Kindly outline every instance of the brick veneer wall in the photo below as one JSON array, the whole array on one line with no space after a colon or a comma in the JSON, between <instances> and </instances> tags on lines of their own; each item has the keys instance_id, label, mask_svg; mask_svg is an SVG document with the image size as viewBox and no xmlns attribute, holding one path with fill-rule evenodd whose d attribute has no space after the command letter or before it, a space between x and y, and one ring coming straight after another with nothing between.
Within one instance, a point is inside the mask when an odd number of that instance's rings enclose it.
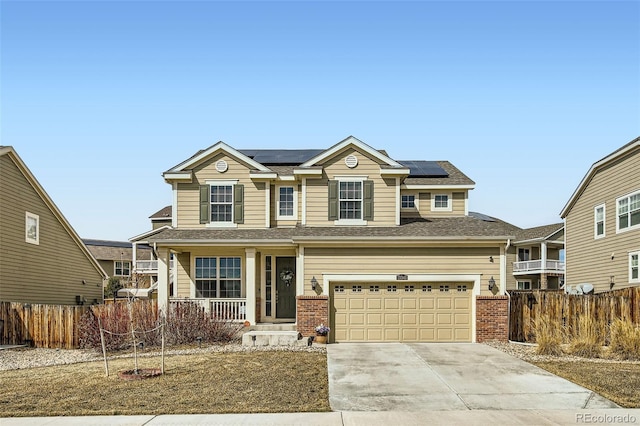
<instances>
[{"instance_id":1,"label":"brick veneer wall","mask_svg":"<svg viewBox=\"0 0 640 426\"><path fill-rule=\"evenodd\" d=\"M508 296L478 296L476 299L476 341L479 343L484 341L493 340L507 341L509 336L508 321Z\"/></svg>"},{"instance_id":2,"label":"brick veneer wall","mask_svg":"<svg viewBox=\"0 0 640 426\"><path fill-rule=\"evenodd\" d=\"M328 296L297 296L296 300L297 304L297 329L304 337L315 335L315 327L320 324L324 324L330 326L329 321L329 309Z\"/></svg>"}]
</instances>

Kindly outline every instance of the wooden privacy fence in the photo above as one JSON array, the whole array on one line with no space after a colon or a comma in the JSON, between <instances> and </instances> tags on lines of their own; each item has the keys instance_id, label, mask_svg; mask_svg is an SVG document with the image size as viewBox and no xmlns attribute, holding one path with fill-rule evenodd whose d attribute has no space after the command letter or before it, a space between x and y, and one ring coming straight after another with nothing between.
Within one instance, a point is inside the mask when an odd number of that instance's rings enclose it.
<instances>
[{"instance_id":1,"label":"wooden privacy fence","mask_svg":"<svg viewBox=\"0 0 640 426\"><path fill-rule=\"evenodd\" d=\"M28 344L36 347L73 349L78 347L78 325L83 314L89 310L89 306L27 304L10 302L0 302L0 344Z\"/></svg>"},{"instance_id":2,"label":"wooden privacy fence","mask_svg":"<svg viewBox=\"0 0 640 426\"><path fill-rule=\"evenodd\" d=\"M578 322L580 317L584 315L592 316L601 326L608 327L617 318L630 321L636 325L640 325L640 287L633 287L609 292L586 295L571 295L557 290L510 291L511 297L509 331L509 339L514 341L527 342L535 341L535 335L534 324L537 318L545 316L560 323L569 334L578 329Z\"/></svg>"}]
</instances>

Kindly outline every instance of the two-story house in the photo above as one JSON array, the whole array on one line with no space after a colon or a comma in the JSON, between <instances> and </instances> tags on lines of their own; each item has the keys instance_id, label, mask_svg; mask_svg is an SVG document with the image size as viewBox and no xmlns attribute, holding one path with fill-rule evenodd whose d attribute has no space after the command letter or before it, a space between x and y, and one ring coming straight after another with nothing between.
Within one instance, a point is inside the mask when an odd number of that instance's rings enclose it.
<instances>
[{"instance_id":1,"label":"two-story house","mask_svg":"<svg viewBox=\"0 0 640 426\"><path fill-rule=\"evenodd\" d=\"M561 212L561 216L565 221L566 243L566 280L567 288L587 283L593 285L595 292L599 292L640 285L639 265L640 249L640 138L636 138L607 156L593 164Z\"/></svg>"},{"instance_id":2,"label":"two-story house","mask_svg":"<svg viewBox=\"0 0 640 426\"><path fill-rule=\"evenodd\" d=\"M565 267L564 256L564 223L552 224L519 230L514 240L507 251L508 261L507 265L508 269L507 274L509 278L507 285L508 289L524 290L545 289L557 290L563 288Z\"/></svg>"},{"instance_id":3,"label":"two-story house","mask_svg":"<svg viewBox=\"0 0 640 426\"><path fill-rule=\"evenodd\" d=\"M158 301L162 310L173 300L197 300L217 315L260 324L291 323L304 335L310 335L320 322L331 326L330 341L481 341L499 311L506 323L507 250L520 229L500 220L469 211L469 193L476 184L448 161L399 161L351 136L327 149L282 150L239 150L221 142L201 151L162 174L172 188L171 226L159 228L133 239L151 244L158 254ZM170 259L176 263L170 279Z\"/></svg>"}]
</instances>

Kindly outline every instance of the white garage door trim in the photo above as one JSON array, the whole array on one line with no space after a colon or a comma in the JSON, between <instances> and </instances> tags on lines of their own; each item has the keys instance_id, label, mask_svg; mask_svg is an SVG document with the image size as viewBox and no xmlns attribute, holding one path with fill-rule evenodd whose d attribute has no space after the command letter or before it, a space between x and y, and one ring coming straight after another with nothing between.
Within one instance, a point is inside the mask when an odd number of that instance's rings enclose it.
<instances>
[{"instance_id":1,"label":"white garage door trim","mask_svg":"<svg viewBox=\"0 0 640 426\"><path fill-rule=\"evenodd\" d=\"M350 283L365 282L369 283L380 282L384 282L388 283L393 282L403 283L412 282L437 282L441 283L452 282L473 282L471 307L472 312L471 323L471 332L472 342L476 343L476 296L480 295L481 274L412 274L402 275L407 279L397 280L398 274L335 274L327 273L323 275L323 285L322 289L323 295L330 296L330 286L332 282Z\"/></svg>"}]
</instances>

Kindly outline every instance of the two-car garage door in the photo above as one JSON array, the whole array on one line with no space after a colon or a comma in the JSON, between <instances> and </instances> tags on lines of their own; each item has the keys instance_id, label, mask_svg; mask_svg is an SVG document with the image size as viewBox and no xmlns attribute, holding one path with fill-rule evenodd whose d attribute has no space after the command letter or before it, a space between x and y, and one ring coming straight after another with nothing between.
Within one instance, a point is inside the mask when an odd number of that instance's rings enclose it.
<instances>
[{"instance_id":1,"label":"two-car garage door","mask_svg":"<svg viewBox=\"0 0 640 426\"><path fill-rule=\"evenodd\" d=\"M472 283L412 283L403 284L393 283L337 283L332 286L332 313L334 328L334 337L336 342L384 342L388 341L415 342L470 342L472 331L472 310L471 305Z\"/></svg>"}]
</instances>

